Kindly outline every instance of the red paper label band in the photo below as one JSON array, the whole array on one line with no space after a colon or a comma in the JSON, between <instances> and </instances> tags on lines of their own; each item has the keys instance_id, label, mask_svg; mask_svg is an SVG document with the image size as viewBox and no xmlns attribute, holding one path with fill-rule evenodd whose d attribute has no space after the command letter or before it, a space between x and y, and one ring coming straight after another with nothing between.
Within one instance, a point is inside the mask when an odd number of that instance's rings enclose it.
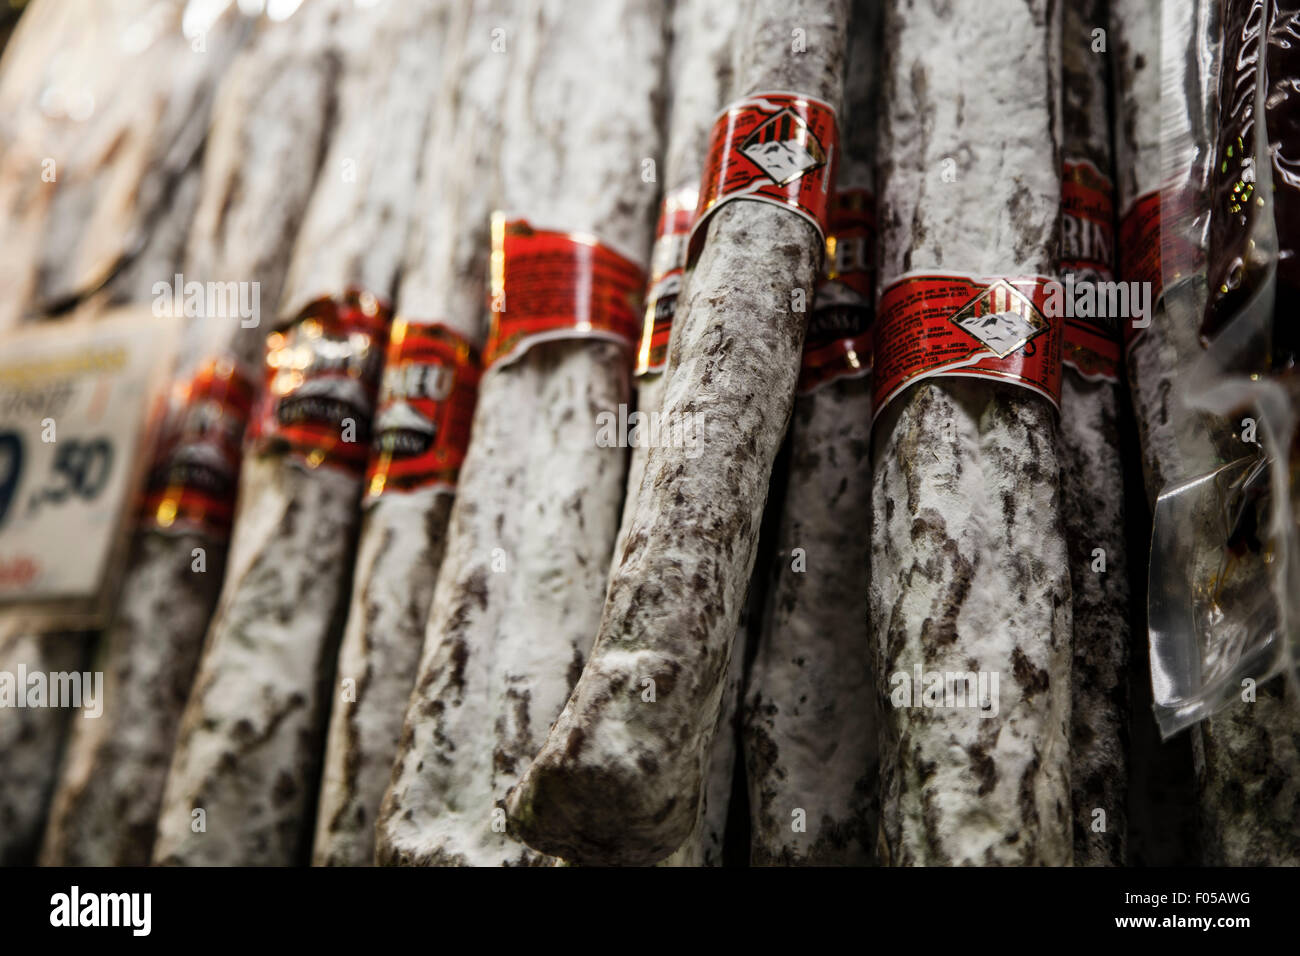
<instances>
[{"instance_id":1,"label":"red paper label band","mask_svg":"<svg viewBox=\"0 0 1300 956\"><path fill-rule=\"evenodd\" d=\"M1109 178L1088 161L1068 161L1064 164L1062 194L1063 234L1061 272L1067 281L1096 283L1113 281L1114 229L1113 186ZM1119 383L1121 352L1119 335L1116 325L1123 320L1117 317L1075 317L1066 313L1063 362L1087 379ZM1065 294L1068 301L1074 302L1072 291Z\"/></svg>"},{"instance_id":2,"label":"red paper label band","mask_svg":"<svg viewBox=\"0 0 1300 956\"><path fill-rule=\"evenodd\" d=\"M167 532L198 532L219 540L227 539L232 524L241 458L241 447L254 399L255 385L231 358L223 357L209 361L188 381L177 383L173 390L173 408L148 477L142 511L142 524L145 528Z\"/></svg>"},{"instance_id":3,"label":"red paper label band","mask_svg":"<svg viewBox=\"0 0 1300 956\"><path fill-rule=\"evenodd\" d=\"M828 230L828 217L838 143L835 110L820 100L793 92L763 92L732 103L720 114L713 127L701 183L699 211L688 245L688 263L693 261L702 246L706 221L721 205L734 200L764 201L785 208L809 220L824 237Z\"/></svg>"},{"instance_id":4,"label":"red paper label band","mask_svg":"<svg viewBox=\"0 0 1300 956\"><path fill-rule=\"evenodd\" d=\"M1153 310L1163 291L1163 277L1161 223L1161 204L1159 191L1152 191L1137 198L1121 221L1119 229L1119 260L1120 276L1124 281L1150 283L1152 291L1151 300ZM1130 321L1123 322L1123 338L1125 349L1129 349L1142 332Z\"/></svg>"},{"instance_id":5,"label":"red paper label band","mask_svg":"<svg viewBox=\"0 0 1300 956\"><path fill-rule=\"evenodd\" d=\"M523 220L506 221L500 214L494 214L492 228L491 326L484 358L486 366L515 361L536 343L557 339L594 338L625 344L630 355L636 349L641 331L639 307L646 279L641 268L591 236L535 229Z\"/></svg>"},{"instance_id":6,"label":"red paper label band","mask_svg":"<svg viewBox=\"0 0 1300 956\"><path fill-rule=\"evenodd\" d=\"M666 366L668 341L683 281L688 239L694 219L699 195L697 186L691 185L672 190L663 197L652 254L651 273L635 374L639 376L651 372L661 371Z\"/></svg>"},{"instance_id":7,"label":"red paper label band","mask_svg":"<svg viewBox=\"0 0 1300 956\"><path fill-rule=\"evenodd\" d=\"M251 440L260 453L287 453L312 469L326 464L360 476L364 473L369 455L371 425L391 312L389 307L370 293L350 289L339 298L322 298L310 303L286 329L268 335L266 359L267 387L259 405Z\"/></svg>"},{"instance_id":8,"label":"red paper label band","mask_svg":"<svg viewBox=\"0 0 1300 956\"><path fill-rule=\"evenodd\" d=\"M392 329L373 429L374 435L366 483L368 499L392 492L408 492L424 489L453 490L467 450L480 375L478 353L463 336L440 324L421 324L398 319Z\"/></svg>"},{"instance_id":9,"label":"red paper label band","mask_svg":"<svg viewBox=\"0 0 1300 956\"><path fill-rule=\"evenodd\" d=\"M987 278L942 273L908 275L892 283L881 295L875 329L873 395L873 414L877 417L890 401L915 382L935 376L972 377L1015 384L1040 394L1059 408L1063 338L1062 321L1049 319L1043 310L1049 280L1043 277Z\"/></svg>"},{"instance_id":10,"label":"red paper label band","mask_svg":"<svg viewBox=\"0 0 1300 956\"><path fill-rule=\"evenodd\" d=\"M861 188L838 191L832 203L823 277L819 283L805 341L798 391L805 394L839 378L869 375L872 368L872 321L875 277L874 263L875 241L874 201L870 192Z\"/></svg>"},{"instance_id":11,"label":"red paper label band","mask_svg":"<svg viewBox=\"0 0 1300 956\"><path fill-rule=\"evenodd\" d=\"M811 349L805 347L798 386L798 394L807 394L838 379L859 377L871 374L873 361L873 332L867 331L859 336L834 340L822 346Z\"/></svg>"}]
</instances>

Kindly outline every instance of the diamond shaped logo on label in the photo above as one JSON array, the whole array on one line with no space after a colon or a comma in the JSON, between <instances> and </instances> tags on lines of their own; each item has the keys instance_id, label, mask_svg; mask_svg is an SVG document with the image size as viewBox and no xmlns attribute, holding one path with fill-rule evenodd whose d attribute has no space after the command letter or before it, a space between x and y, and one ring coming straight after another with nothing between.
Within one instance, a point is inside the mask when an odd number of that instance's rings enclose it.
<instances>
[{"instance_id":1,"label":"diamond shaped logo on label","mask_svg":"<svg viewBox=\"0 0 1300 956\"><path fill-rule=\"evenodd\" d=\"M786 185L826 163L826 155L822 145L804 121L788 108L778 112L751 133L740 147L740 152L753 162L777 185Z\"/></svg>"},{"instance_id":2,"label":"diamond shaped logo on label","mask_svg":"<svg viewBox=\"0 0 1300 956\"><path fill-rule=\"evenodd\" d=\"M949 320L1001 359L1006 357L1048 329L1048 321L1027 296L1005 281L999 280L967 303Z\"/></svg>"}]
</instances>

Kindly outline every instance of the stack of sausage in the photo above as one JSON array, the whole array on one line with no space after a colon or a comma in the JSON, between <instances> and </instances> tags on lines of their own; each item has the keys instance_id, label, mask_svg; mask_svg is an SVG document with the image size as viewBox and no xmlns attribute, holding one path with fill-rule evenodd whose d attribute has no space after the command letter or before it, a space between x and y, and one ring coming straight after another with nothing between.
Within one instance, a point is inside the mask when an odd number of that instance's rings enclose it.
<instances>
[{"instance_id":1,"label":"stack of sausage","mask_svg":"<svg viewBox=\"0 0 1300 956\"><path fill-rule=\"evenodd\" d=\"M1058 283L1115 278L1116 216L1156 186L1158 0L992 1L947 10L901 0L381 0L307 0L283 23L230 11L204 29L208 59L193 63L171 14L172 70L47 79L42 57L140 14L125 0L82 23L37 0L2 60L0 182L0 328L59 311L86 318L184 272L201 281L256 283L267 320L187 319L176 387L113 619L96 641L108 688L101 722L0 713L0 859L89 864L546 865L1125 865L1152 845L1138 767L1129 793L1131 683L1145 681L1129 583L1144 576L1125 534L1150 503L1124 494L1126 475L1143 465L1152 500L1175 465L1161 403L1191 344L1156 320L1124 360L1115 325L1052 309ZM1281 691L1256 713L1215 717L1197 732L1206 849L1222 862L1295 862L1295 825L1279 797L1232 823L1233 782L1271 793L1294 757L1260 728L1295 720ZM0 616L0 668L75 669L87 641ZM193 424L215 408L227 423L199 512L178 492L212 434ZM70 124L39 118L37 102L76 112L79 92L117 108ZM44 155L81 157L49 191L23 188ZM1129 383L1143 461L1123 448ZM1114 78L1105 46L1108 14L1120 41ZM146 125L121 104L160 101ZM182 77L164 97L155 74Z\"/></svg>"}]
</instances>

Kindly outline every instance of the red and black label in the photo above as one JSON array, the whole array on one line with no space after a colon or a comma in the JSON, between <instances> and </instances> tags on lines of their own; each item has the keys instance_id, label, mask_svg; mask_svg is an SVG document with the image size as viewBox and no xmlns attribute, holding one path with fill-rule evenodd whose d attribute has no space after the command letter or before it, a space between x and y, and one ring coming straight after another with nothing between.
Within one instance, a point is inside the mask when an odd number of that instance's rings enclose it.
<instances>
[{"instance_id":1,"label":"red and black label","mask_svg":"<svg viewBox=\"0 0 1300 956\"><path fill-rule=\"evenodd\" d=\"M688 240L694 219L699 195L697 186L689 185L667 192L662 201L652 254L650 283L646 298L645 312L635 374L639 375L663 370L667 361L667 348L678 300L682 290Z\"/></svg>"},{"instance_id":2,"label":"red and black label","mask_svg":"<svg viewBox=\"0 0 1300 956\"><path fill-rule=\"evenodd\" d=\"M1061 319L1049 319L1044 309L1050 280L1043 277L989 278L943 273L919 273L901 277L884 290L880 300L874 342L873 413L877 417L888 403L913 383L930 377L970 377L1015 384L1040 394L1059 409L1062 366L1063 332Z\"/></svg>"},{"instance_id":3,"label":"red and black label","mask_svg":"<svg viewBox=\"0 0 1300 956\"><path fill-rule=\"evenodd\" d=\"M1072 284L1109 282L1113 281L1114 233L1114 192L1111 180L1087 160L1064 163L1062 194L1063 231L1061 271ZM1120 340L1115 317L1078 317L1066 315L1063 362L1087 379L1120 382Z\"/></svg>"},{"instance_id":4,"label":"red and black label","mask_svg":"<svg viewBox=\"0 0 1300 956\"><path fill-rule=\"evenodd\" d=\"M625 345L630 357L636 350L641 331L639 308L646 280L641 267L590 235L536 229L523 220L508 221L496 213L492 227L491 327L484 356L485 366L515 361L533 345L547 340L588 338L601 339Z\"/></svg>"},{"instance_id":5,"label":"red and black label","mask_svg":"<svg viewBox=\"0 0 1300 956\"><path fill-rule=\"evenodd\" d=\"M453 490L467 451L480 374L478 353L464 337L444 325L416 323L399 318L392 329L373 429L374 435L366 486L368 499L394 492L409 492L424 489Z\"/></svg>"},{"instance_id":6,"label":"red and black label","mask_svg":"<svg viewBox=\"0 0 1300 956\"><path fill-rule=\"evenodd\" d=\"M733 200L765 201L786 209L809 220L824 237L827 233L838 141L835 113L829 103L793 92L762 92L733 103L721 112L713 127L701 183L699 208L688 245L688 263L694 260L702 246L706 221L718 207Z\"/></svg>"},{"instance_id":7,"label":"red and black label","mask_svg":"<svg viewBox=\"0 0 1300 956\"><path fill-rule=\"evenodd\" d=\"M1159 191L1151 191L1137 198L1121 221L1119 231L1119 262L1120 276L1124 281L1149 283L1152 290L1150 301L1154 307L1162 292L1163 273L1161 229L1161 199ZM1127 350L1142 332L1130 321L1123 324L1123 339Z\"/></svg>"},{"instance_id":8,"label":"red and black label","mask_svg":"<svg viewBox=\"0 0 1300 956\"><path fill-rule=\"evenodd\" d=\"M1202 252L1187 230L1194 217L1194 196L1187 188L1166 191L1152 191L1137 198L1119 222L1119 278L1128 282L1149 283L1150 294L1148 298L1152 312L1157 308L1167 286L1203 269ZM1143 331L1130 321L1125 324L1123 335L1126 351Z\"/></svg>"},{"instance_id":9,"label":"red and black label","mask_svg":"<svg viewBox=\"0 0 1300 956\"><path fill-rule=\"evenodd\" d=\"M872 319L874 308L875 269L874 264L875 242L874 199L867 189L847 189L838 191L832 202L823 274L817 288L815 305L808 324L798 390L807 393L838 378L864 376L872 370Z\"/></svg>"},{"instance_id":10,"label":"red and black label","mask_svg":"<svg viewBox=\"0 0 1300 956\"><path fill-rule=\"evenodd\" d=\"M798 392L804 395L838 379L859 377L871 374L873 366L873 333L869 330L857 336L837 339L811 349L805 344L798 385Z\"/></svg>"},{"instance_id":11,"label":"red and black label","mask_svg":"<svg viewBox=\"0 0 1300 956\"><path fill-rule=\"evenodd\" d=\"M229 534L233 519L241 458L241 445L252 408L256 386L230 357L219 357L206 362L193 377L173 386L172 405L147 481L141 517L144 528L173 532L198 532L223 541Z\"/></svg>"},{"instance_id":12,"label":"red and black label","mask_svg":"<svg viewBox=\"0 0 1300 956\"><path fill-rule=\"evenodd\" d=\"M261 453L286 453L312 469L324 465L363 475L369 455L371 426L391 314L389 306L367 291L349 290L341 296L321 298L309 304L287 328L268 335L266 359L267 386L254 419L250 442Z\"/></svg>"}]
</instances>

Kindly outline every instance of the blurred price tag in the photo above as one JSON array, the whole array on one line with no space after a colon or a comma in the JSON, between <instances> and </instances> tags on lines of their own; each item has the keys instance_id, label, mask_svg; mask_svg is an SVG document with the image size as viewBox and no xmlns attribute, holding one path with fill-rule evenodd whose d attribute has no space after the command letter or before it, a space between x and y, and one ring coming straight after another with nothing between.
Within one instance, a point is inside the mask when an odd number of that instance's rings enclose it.
<instances>
[{"instance_id":1,"label":"blurred price tag","mask_svg":"<svg viewBox=\"0 0 1300 956\"><path fill-rule=\"evenodd\" d=\"M171 365L176 345L176 322L131 309L91 322L53 323L0 338L0 603L72 602L85 615L102 604L115 551L122 545L152 431L156 399Z\"/></svg>"}]
</instances>

